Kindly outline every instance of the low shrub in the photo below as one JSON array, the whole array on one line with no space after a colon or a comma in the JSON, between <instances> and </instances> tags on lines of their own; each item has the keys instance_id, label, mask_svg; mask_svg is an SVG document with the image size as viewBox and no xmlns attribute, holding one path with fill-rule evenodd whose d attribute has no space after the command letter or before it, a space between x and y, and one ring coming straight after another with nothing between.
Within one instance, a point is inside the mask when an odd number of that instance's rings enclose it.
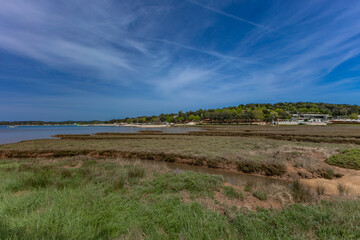
<instances>
[{"instance_id":1,"label":"low shrub","mask_svg":"<svg viewBox=\"0 0 360 240\"><path fill-rule=\"evenodd\" d=\"M291 186L291 191L294 201L299 203L302 202L311 202L313 198L309 187L306 186L299 181L299 179L298 179L294 181Z\"/></svg>"},{"instance_id":2,"label":"low shrub","mask_svg":"<svg viewBox=\"0 0 360 240\"><path fill-rule=\"evenodd\" d=\"M128 177L131 178L140 178L144 177L145 173L145 169L137 166L138 167L133 167L128 170Z\"/></svg>"},{"instance_id":3,"label":"low shrub","mask_svg":"<svg viewBox=\"0 0 360 240\"><path fill-rule=\"evenodd\" d=\"M263 192L257 191L256 190L253 194L253 196L259 199L259 200L263 200L261 201L267 200L267 194Z\"/></svg>"},{"instance_id":4,"label":"low shrub","mask_svg":"<svg viewBox=\"0 0 360 240\"><path fill-rule=\"evenodd\" d=\"M155 159L159 159L160 161L173 162L175 161L175 156L171 154L167 154L163 152L159 153L155 158Z\"/></svg>"},{"instance_id":5,"label":"low shrub","mask_svg":"<svg viewBox=\"0 0 360 240\"><path fill-rule=\"evenodd\" d=\"M341 183L339 183L337 187L338 191L340 195L344 195L348 194L349 189L343 184Z\"/></svg>"},{"instance_id":6,"label":"low shrub","mask_svg":"<svg viewBox=\"0 0 360 240\"><path fill-rule=\"evenodd\" d=\"M336 176L334 176L334 171L332 169L328 168L324 169L318 169L317 172L320 176L321 177L327 179L332 179Z\"/></svg>"},{"instance_id":7,"label":"low shrub","mask_svg":"<svg viewBox=\"0 0 360 240\"><path fill-rule=\"evenodd\" d=\"M219 166L219 162L215 159L211 159L207 160L207 166L210 168L218 168Z\"/></svg>"},{"instance_id":8,"label":"low shrub","mask_svg":"<svg viewBox=\"0 0 360 240\"><path fill-rule=\"evenodd\" d=\"M326 160L327 163L333 165L345 168L360 170L360 149L347 149L349 150L344 150L339 153L332 156L327 159Z\"/></svg>"},{"instance_id":9,"label":"low shrub","mask_svg":"<svg viewBox=\"0 0 360 240\"><path fill-rule=\"evenodd\" d=\"M237 170L246 173L263 173L268 176L281 176L286 172L286 168L284 164L276 163L261 163L249 161L239 161L237 164Z\"/></svg>"},{"instance_id":10,"label":"low shrub","mask_svg":"<svg viewBox=\"0 0 360 240\"><path fill-rule=\"evenodd\" d=\"M259 172L260 170L261 169L259 164L254 162L246 161L241 161L237 163L237 170L246 173L250 173Z\"/></svg>"},{"instance_id":11,"label":"low shrub","mask_svg":"<svg viewBox=\"0 0 360 240\"><path fill-rule=\"evenodd\" d=\"M243 197L242 193L238 192L233 188L229 186L224 186L224 191L223 191L225 196L231 199L237 198L235 199L241 199L242 201Z\"/></svg>"},{"instance_id":12,"label":"low shrub","mask_svg":"<svg viewBox=\"0 0 360 240\"><path fill-rule=\"evenodd\" d=\"M195 159L193 163L195 166L203 166L204 164L204 162L205 158L203 157L199 157Z\"/></svg>"},{"instance_id":13,"label":"low shrub","mask_svg":"<svg viewBox=\"0 0 360 240\"><path fill-rule=\"evenodd\" d=\"M273 163L271 164L262 164L262 169L265 173L265 175L270 176L281 176L286 172L286 168L285 165L277 163Z\"/></svg>"},{"instance_id":14,"label":"low shrub","mask_svg":"<svg viewBox=\"0 0 360 240\"><path fill-rule=\"evenodd\" d=\"M112 186L112 190L116 190L121 189L125 186L126 182L126 180L127 180L125 176L119 175L121 176L117 176L113 181Z\"/></svg>"},{"instance_id":15,"label":"low shrub","mask_svg":"<svg viewBox=\"0 0 360 240\"><path fill-rule=\"evenodd\" d=\"M66 150L62 150L64 151L60 151L54 152L53 156L56 157L63 157L74 156L79 155L78 151Z\"/></svg>"},{"instance_id":16,"label":"low shrub","mask_svg":"<svg viewBox=\"0 0 360 240\"><path fill-rule=\"evenodd\" d=\"M244 190L244 191L249 192L251 192L253 188L253 184L249 182L248 182L245 187Z\"/></svg>"},{"instance_id":17,"label":"low shrub","mask_svg":"<svg viewBox=\"0 0 360 240\"><path fill-rule=\"evenodd\" d=\"M325 186L320 184L317 184L316 188L316 192L318 196L323 195L325 192Z\"/></svg>"}]
</instances>

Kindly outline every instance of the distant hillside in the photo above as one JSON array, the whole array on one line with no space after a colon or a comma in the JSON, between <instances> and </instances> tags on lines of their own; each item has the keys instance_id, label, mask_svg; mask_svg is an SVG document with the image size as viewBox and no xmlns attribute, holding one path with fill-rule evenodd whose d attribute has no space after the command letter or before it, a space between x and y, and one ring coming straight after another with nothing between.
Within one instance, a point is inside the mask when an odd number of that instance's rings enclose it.
<instances>
[{"instance_id":1,"label":"distant hillside","mask_svg":"<svg viewBox=\"0 0 360 240\"><path fill-rule=\"evenodd\" d=\"M278 119L287 119L291 118L291 114L304 113L309 113L328 114L334 117L341 116L351 118L357 118L357 115L360 114L360 106L356 105L340 104L317 103L305 102L300 102L296 103L287 103L265 104L251 104L241 105L219 109L208 109L206 110L200 109L196 111L181 112L169 114L162 114L158 116L146 116L134 118L116 119L110 120L109 123L121 122L134 123L163 122L173 122L198 121L205 120L221 122L228 122L234 120L255 120L270 121Z\"/></svg>"},{"instance_id":2,"label":"distant hillside","mask_svg":"<svg viewBox=\"0 0 360 240\"><path fill-rule=\"evenodd\" d=\"M34 121L0 122L0 125L45 125L68 124L88 124L125 123L151 123L158 122L181 123L188 121L211 121L220 122L243 121L255 120L270 121L281 119L291 119L291 114L306 113L328 114L334 117L339 117L339 116L356 119L360 112L360 106L356 105L340 104L316 103L306 102L290 103L265 104L249 104L223 108L219 109L211 109L183 112L164 114L157 116L144 116L133 118L114 119L107 121L74 121L52 122Z\"/></svg>"}]
</instances>

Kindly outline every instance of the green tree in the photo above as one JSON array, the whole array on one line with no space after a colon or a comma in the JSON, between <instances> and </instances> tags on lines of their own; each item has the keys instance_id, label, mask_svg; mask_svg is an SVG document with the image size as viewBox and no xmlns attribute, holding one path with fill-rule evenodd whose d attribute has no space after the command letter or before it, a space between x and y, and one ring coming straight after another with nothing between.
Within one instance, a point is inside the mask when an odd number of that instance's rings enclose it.
<instances>
[{"instance_id":1,"label":"green tree","mask_svg":"<svg viewBox=\"0 0 360 240\"><path fill-rule=\"evenodd\" d=\"M273 120L277 120L279 115L278 112L272 111L270 113L270 118Z\"/></svg>"},{"instance_id":2,"label":"green tree","mask_svg":"<svg viewBox=\"0 0 360 240\"><path fill-rule=\"evenodd\" d=\"M262 110L254 109L256 110L251 110L250 115L252 119L256 119L263 120L264 116L263 112Z\"/></svg>"},{"instance_id":3,"label":"green tree","mask_svg":"<svg viewBox=\"0 0 360 240\"><path fill-rule=\"evenodd\" d=\"M349 118L352 119L359 119L358 114L354 113L353 113L351 114L350 114Z\"/></svg>"},{"instance_id":4,"label":"green tree","mask_svg":"<svg viewBox=\"0 0 360 240\"><path fill-rule=\"evenodd\" d=\"M170 116L170 115L166 117L166 122L171 123L173 118L173 116Z\"/></svg>"},{"instance_id":5,"label":"green tree","mask_svg":"<svg viewBox=\"0 0 360 240\"><path fill-rule=\"evenodd\" d=\"M179 122L183 122L184 121L184 117L178 117L177 120Z\"/></svg>"}]
</instances>

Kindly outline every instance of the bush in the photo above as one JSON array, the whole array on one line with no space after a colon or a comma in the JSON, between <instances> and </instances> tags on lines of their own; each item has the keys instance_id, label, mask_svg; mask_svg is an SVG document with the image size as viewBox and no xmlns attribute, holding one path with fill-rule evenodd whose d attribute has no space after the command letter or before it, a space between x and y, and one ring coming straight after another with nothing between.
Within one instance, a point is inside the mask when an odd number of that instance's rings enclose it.
<instances>
[{"instance_id":1,"label":"bush","mask_svg":"<svg viewBox=\"0 0 360 240\"><path fill-rule=\"evenodd\" d=\"M67 157L81 155L85 155L89 153L89 151L85 150L64 150L60 151L54 152L53 156L56 157Z\"/></svg>"},{"instance_id":2,"label":"bush","mask_svg":"<svg viewBox=\"0 0 360 240\"><path fill-rule=\"evenodd\" d=\"M128 177L131 178L140 178L144 177L145 173L145 169L144 169L140 167L132 167L134 168L130 168L128 171Z\"/></svg>"},{"instance_id":3,"label":"bush","mask_svg":"<svg viewBox=\"0 0 360 240\"><path fill-rule=\"evenodd\" d=\"M115 190L122 189L126 183L126 177L121 175L121 176L116 177L113 182L112 186L112 190Z\"/></svg>"},{"instance_id":4,"label":"bush","mask_svg":"<svg viewBox=\"0 0 360 240\"><path fill-rule=\"evenodd\" d=\"M292 183L291 190L294 201L299 203L300 202L311 202L312 200L312 195L310 190L311 189L304 185L297 179Z\"/></svg>"},{"instance_id":5,"label":"bush","mask_svg":"<svg viewBox=\"0 0 360 240\"><path fill-rule=\"evenodd\" d=\"M286 168L285 165L276 163L271 163L273 164L263 164L262 166L263 170L267 176L281 176L286 172Z\"/></svg>"},{"instance_id":6,"label":"bush","mask_svg":"<svg viewBox=\"0 0 360 240\"><path fill-rule=\"evenodd\" d=\"M344 184L339 183L337 187L338 191L340 195L344 195L348 193L349 190L348 189Z\"/></svg>"},{"instance_id":7,"label":"bush","mask_svg":"<svg viewBox=\"0 0 360 240\"><path fill-rule=\"evenodd\" d=\"M243 197L242 193L237 192L234 188L228 186L224 186L224 195L229 198L232 199L236 198L237 199L241 199L242 201Z\"/></svg>"},{"instance_id":8,"label":"bush","mask_svg":"<svg viewBox=\"0 0 360 240\"><path fill-rule=\"evenodd\" d=\"M237 163L237 170L246 173L261 173L261 172L268 176L281 176L286 172L286 168L285 165L278 163L261 163L249 161L241 161Z\"/></svg>"},{"instance_id":9,"label":"bush","mask_svg":"<svg viewBox=\"0 0 360 240\"><path fill-rule=\"evenodd\" d=\"M318 169L317 171L320 176L321 177L327 179L333 179L334 177L334 171L332 169L328 168L326 169Z\"/></svg>"},{"instance_id":10,"label":"bush","mask_svg":"<svg viewBox=\"0 0 360 240\"><path fill-rule=\"evenodd\" d=\"M217 160L215 159L210 159L208 160L207 161L207 166L210 168L218 168L219 166L219 164Z\"/></svg>"},{"instance_id":11,"label":"bush","mask_svg":"<svg viewBox=\"0 0 360 240\"><path fill-rule=\"evenodd\" d=\"M199 166L203 166L204 164L204 157L199 157L195 159L193 163L194 165Z\"/></svg>"},{"instance_id":12,"label":"bush","mask_svg":"<svg viewBox=\"0 0 360 240\"><path fill-rule=\"evenodd\" d=\"M323 195L325 192L325 186L318 184L317 184L316 188L316 192L318 196Z\"/></svg>"},{"instance_id":13,"label":"bush","mask_svg":"<svg viewBox=\"0 0 360 240\"><path fill-rule=\"evenodd\" d=\"M248 182L245 187L244 190L244 191L249 192L251 192L253 188L253 184L249 182Z\"/></svg>"},{"instance_id":14,"label":"bush","mask_svg":"<svg viewBox=\"0 0 360 240\"><path fill-rule=\"evenodd\" d=\"M258 172L260 171L260 167L258 163L247 161L242 161L237 163L237 170L246 173L251 173Z\"/></svg>"},{"instance_id":15,"label":"bush","mask_svg":"<svg viewBox=\"0 0 360 240\"><path fill-rule=\"evenodd\" d=\"M345 168L360 170L360 149L347 149L349 150L344 150L339 153L332 156L327 159L326 162L329 164Z\"/></svg>"},{"instance_id":16,"label":"bush","mask_svg":"<svg viewBox=\"0 0 360 240\"><path fill-rule=\"evenodd\" d=\"M259 199L259 200L263 200L261 201L267 200L267 194L263 192L257 191L256 190L253 194L253 196Z\"/></svg>"}]
</instances>

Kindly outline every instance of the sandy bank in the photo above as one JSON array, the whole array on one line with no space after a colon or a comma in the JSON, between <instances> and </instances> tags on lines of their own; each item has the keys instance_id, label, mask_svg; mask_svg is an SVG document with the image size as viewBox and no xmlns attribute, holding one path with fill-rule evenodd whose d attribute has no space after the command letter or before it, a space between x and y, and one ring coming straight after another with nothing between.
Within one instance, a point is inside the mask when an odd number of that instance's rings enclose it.
<instances>
[{"instance_id":1,"label":"sandy bank","mask_svg":"<svg viewBox=\"0 0 360 240\"><path fill-rule=\"evenodd\" d=\"M162 125L145 125L129 124L125 124L120 126L130 127L134 127L145 128L154 128L167 127L171 127L171 125L164 125L166 124Z\"/></svg>"}]
</instances>

